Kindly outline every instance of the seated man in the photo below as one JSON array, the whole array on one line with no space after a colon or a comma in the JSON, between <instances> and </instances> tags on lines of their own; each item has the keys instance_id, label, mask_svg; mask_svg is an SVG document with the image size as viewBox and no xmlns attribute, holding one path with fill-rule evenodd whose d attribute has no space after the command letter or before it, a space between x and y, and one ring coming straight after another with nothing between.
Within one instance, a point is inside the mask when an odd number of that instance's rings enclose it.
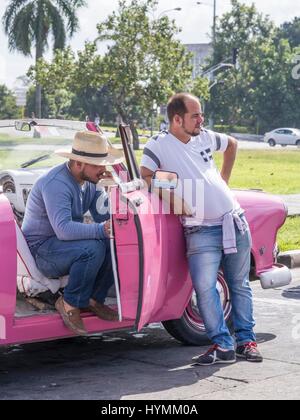
<instances>
[{"instance_id":1,"label":"seated man","mask_svg":"<svg viewBox=\"0 0 300 420\"><path fill-rule=\"evenodd\" d=\"M113 283L113 276L108 241L110 230L108 198L104 190L97 191L96 186L100 179L111 178L111 174L106 171L106 165L118 164L124 160L122 152L109 146L105 137L101 134L89 132L78 132L75 136L72 150L57 150L56 154L68 158L68 162L55 167L36 181L28 199L22 229L39 270L48 278L57 278L69 274L69 281L64 290L64 296L57 300L55 306L60 313L66 326L79 335L83 335L87 333L80 315L80 310L86 308L96 314L99 318L112 321L118 319L117 314L104 303L108 290ZM83 216L89 210L95 223L89 224L83 224Z\"/></svg>"}]
</instances>

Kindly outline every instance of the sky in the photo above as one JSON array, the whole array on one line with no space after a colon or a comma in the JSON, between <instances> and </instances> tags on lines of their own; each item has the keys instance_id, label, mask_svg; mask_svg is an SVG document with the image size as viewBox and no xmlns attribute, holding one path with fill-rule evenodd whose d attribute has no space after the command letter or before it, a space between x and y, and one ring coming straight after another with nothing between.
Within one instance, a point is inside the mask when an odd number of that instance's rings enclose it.
<instances>
[{"instance_id":1,"label":"sky","mask_svg":"<svg viewBox=\"0 0 300 420\"><path fill-rule=\"evenodd\" d=\"M185 43L196 43L209 42L209 33L211 33L213 18L213 0L206 0L202 2L206 4L197 5L197 0L173 0L170 7L170 0L159 0L159 5L155 17L165 12L171 18L175 19L178 26L182 28L182 32L179 36L180 40ZM118 0L87 0L88 7L80 9L79 13L80 29L78 32L69 42L74 51L81 50L86 40L94 40L97 35L96 24L103 21L112 11L117 10ZM25 58L19 53L13 53L8 50L6 37L3 30L2 17L10 0L0 0L0 15L1 19L0 26L0 84L5 83L8 87L12 88L17 77L25 74L30 65L34 63L34 50L32 58ZM296 15L300 16L299 0L244 0L243 2L249 5L255 3L258 10L264 14L269 15L274 22L278 25L286 21L291 21ZM217 15L220 16L225 12L230 10L230 0L217 0ZM100 52L105 52L106 46L101 44L99 47ZM170 8L181 7L182 11L170 11ZM49 52L46 57L51 59L51 53Z\"/></svg>"}]
</instances>

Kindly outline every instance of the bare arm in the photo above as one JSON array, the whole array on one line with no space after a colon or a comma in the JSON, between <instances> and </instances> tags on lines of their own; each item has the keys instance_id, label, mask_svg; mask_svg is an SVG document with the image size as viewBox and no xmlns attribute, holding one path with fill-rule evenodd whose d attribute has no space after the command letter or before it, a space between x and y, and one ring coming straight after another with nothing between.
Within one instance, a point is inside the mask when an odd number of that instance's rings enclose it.
<instances>
[{"instance_id":1,"label":"bare arm","mask_svg":"<svg viewBox=\"0 0 300 420\"><path fill-rule=\"evenodd\" d=\"M221 175L224 181L228 184L229 182L236 158L238 148L238 144L237 140L232 137L229 137L229 141L228 146L224 154L223 167L222 165Z\"/></svg>"},{"instance_id":2,"label":"bare arm","mask_svg":"<svg viewBox=\"0 0 300 420\"><path fill-rule=\"evenodd\" d=\"M149 188L151 185L151 181L154 174L154 172L153 172L147 168L142 166L140 169L141 175L142 177L146 182Z\"/></svg>"},{"instance_id":3,"label":"bare arm","mask_svg":"<svg viewBox=\"0 0 300 420\"><path fill-rule=\"evenodd\" d=\"M165 190L155 189L152 191L159 195L159 198L169 203L171 212L177 215L181 215L190 216L192 215L192 211L184 201L183 199L177 196L174 192L170 190ZM154 172L145 167L141 167L140 170L142 177L146 182L149 188L150 187Z\"/></svg>"}]
</instances>

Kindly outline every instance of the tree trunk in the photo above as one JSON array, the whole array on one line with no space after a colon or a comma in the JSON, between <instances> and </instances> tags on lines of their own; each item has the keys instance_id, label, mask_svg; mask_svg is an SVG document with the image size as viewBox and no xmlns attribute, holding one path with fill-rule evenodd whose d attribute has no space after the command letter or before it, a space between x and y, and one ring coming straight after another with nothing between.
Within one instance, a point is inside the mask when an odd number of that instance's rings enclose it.
<instances>
[{"instance_id":1,"label":"tree trunk","mask_svg":"<svg viewBox=\"0 0 300 420\"><path fill-rule=\"evenodd\" d=\"M42 89L41 85L37 84L36 86L35 99L35 114L38 119L41 119L42 115Z\"/></svg>"},{"instance_id":2,"label":"tree trunk","mask_svg":"<svg viewBox=\"0 0 300 420\"><path fill-rule=\"evenodd\" d=\"M120 134L119 125L124 123L121 115L119 114L118 113L116 121L117 123L117 128L115 136L116 138L120 138Z\"/></svg>"},{"instance_id":3,"label":"tree trunk","mask_svg":"<svg viewBox=\"0 0 300 420\"><path fill-rule=\"evenodd\" d=\"M43 35L43 19L40 19L36 41L36 62L35 64L37 65L39 59L43 57L43 42L44 44ZM42 116L42 88L41 86L38 82L36 85L35 102L36 100L35 106L36 116L39 120ZM42 10L39 10L39 13L41 17L42 15ZM41 7L40 5L39 3L39 7Z\"/></svg>"},{"instance_id":4,"label":"tree trunk","mask_svg":"<svg viewBox=\"0 0 300 420\"><path fill-rule=\"evenodd\" d=\"M136 126L136 122L134 121L130 121L130 128L132 133L133 139L133 149L135 150L139 150L139 147L140 145L138 132Z\"/></svg>"}]
</instances>

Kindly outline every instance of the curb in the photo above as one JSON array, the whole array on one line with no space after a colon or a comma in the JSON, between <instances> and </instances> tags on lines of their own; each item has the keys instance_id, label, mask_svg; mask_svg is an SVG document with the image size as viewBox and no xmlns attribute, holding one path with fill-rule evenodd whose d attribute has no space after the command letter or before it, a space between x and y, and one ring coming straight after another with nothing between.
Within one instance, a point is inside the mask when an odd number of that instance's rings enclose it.
<instances>
[{"instance_id":1,"label":"curb","mask_svg":"<svg viewBox=\"0 0 300 420\"><path fill-rule=\"evenodd\" d=\"M300 267L300 250L292 250L294 251L289 251L279 254L278 258L278 262L284 265L291 269Z\"/></svg>"},{"instance_id":2,"label":"curb","mask_svg":"<svg viewBox=\"0 0 300 420\"><path fill-rule=\"evenodd\" d=\"M260 143L264 143L264 136L262 135L245 134L237 133L230 133L230 135L240 141L244 141Z\"/></svg>"}]
</instances>

